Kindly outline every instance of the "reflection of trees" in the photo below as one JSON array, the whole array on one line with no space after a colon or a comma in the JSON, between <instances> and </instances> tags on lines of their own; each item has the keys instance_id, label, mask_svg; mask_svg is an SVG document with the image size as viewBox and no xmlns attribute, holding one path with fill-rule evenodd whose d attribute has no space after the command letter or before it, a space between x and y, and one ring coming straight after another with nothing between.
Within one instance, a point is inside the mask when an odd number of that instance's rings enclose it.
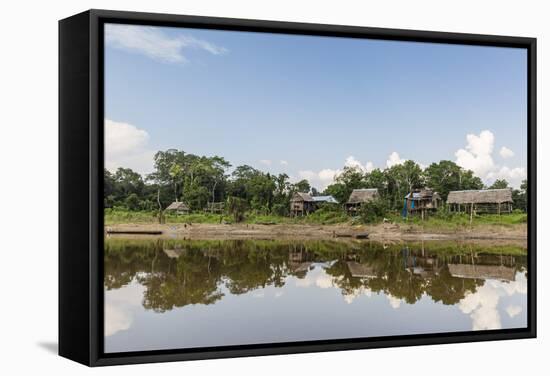
<instances>
[{"instance_id":1,"label":"reflection of trees","mask_svg":"<svg viewBox=\"0 0 550 376\"><path fill-rule=\"evenodd\" d=\"M147 288L144 294L143 307L162 312L177 307L182 307L189 304L211 304L220 299L223 295L217 286L220 280L219 262L209 255L195 250L183 254L169 264L169 269L154 271L137 277L138 282Z\"/></svg>"},{"instance_id":2,"label":"reflection of trees","mask_svg":"<svg viewBox=\"0 0 550 376\"><path fill-rule=\"evenodd\" d=\"M479 254L472 250L452 249L446 253L440 250L432 252L420 247L384 247L376 243L364 242L317 241L307 242L248 240L215 241L183 240L141 240L107 239L105 249L105 289L118 289L134 280L146 287L143 299L143 307L160 312L192 304L212 304L223 298L222 288L226 287L231 294L242 294L268 286L283 287L288 277L305 278L313 262L330 262L324 267L324 271L345 296L353 295L362 289L384 293L412 304L426 294L436 302L447 304L456 304L469 292L473 292L485 282L481 279L459 277L450 273L447 264L458 264L477 263L485 265L506 265L520 271L526 269L526 257Z\"/></svg>"}]
</instances>

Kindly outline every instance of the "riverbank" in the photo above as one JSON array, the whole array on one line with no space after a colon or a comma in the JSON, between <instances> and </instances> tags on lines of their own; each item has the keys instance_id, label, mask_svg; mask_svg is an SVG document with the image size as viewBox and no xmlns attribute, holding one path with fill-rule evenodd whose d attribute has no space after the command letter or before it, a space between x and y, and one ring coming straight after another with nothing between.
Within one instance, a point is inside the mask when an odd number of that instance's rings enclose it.
<instances>
[{"instance_id":1,"label":"riverbank","mask_svg":"<svg viewBox=\"0 0 550 376\"><path fill-rule=\"evenodd\" d=\"M446 240L473 240L526 242L527 236L527 224L522 224L501 226L497 225L480 225L470 228L454 229L450 230L445 228L434 229L415 224L407 224L385 223L373 225L357 225L345 224L323 225L297 224L210 224L206 223L194 224L177 223L173 224L114 224L105 226L105 230L116 231L147 232L162 231L161 235L108 235L112 236L156 236L164 238L215 239L317 239L356 238L368 234L370 240L385 241Z\"/></svg>"}]
</instances>

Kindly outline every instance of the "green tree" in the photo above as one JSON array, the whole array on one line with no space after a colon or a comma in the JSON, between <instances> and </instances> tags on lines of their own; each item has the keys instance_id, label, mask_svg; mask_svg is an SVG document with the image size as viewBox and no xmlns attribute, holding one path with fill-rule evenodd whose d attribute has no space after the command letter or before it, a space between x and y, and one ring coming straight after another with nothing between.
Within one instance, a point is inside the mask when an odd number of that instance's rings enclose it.
<instances>
[{"instance_id":1,"label":"green tree","mask_svg":"<svg viewBox=\"0 0 550 376\"><path fill-rule=\"evenodd\" d=\"M227 200L227 209L228 213L232 216L235 222L240 222L244 220L244 216L246 211L248 207L246 200L239 197L229 196Z\"/></svg>"},{"instance_id":2,"label":"green tree","mask_svg":"<svg viewBox=\"0 0 550 376\"><path fill-rule=\"evenodd\" d=\"M384 199L381 198L362 204L359 211L359 215L361 219L364 223L373 223L378 221L384 218L388 210L387 202Z\"/></svg>"},{"instance_id":3,"label":"green tree","mask_svg":"<svg viewBox=\"0 0 550 376\"><path fill-rule=\"evenodd\" d=\"M491 189L504 189L509 187L508 182L504 179L498 179L488 188Z\"/></svg>"},{"instance_id":4,"label":"green tree","mask_svg":"<svg viewBox=\"0 0 550 376\"><path fill-rule=\"evenodd\" d=\"M476 189L483 189L483 184L480 178L474 176L472 170L465 170L452 161L447 160L443 160L439 162L430 164L426 169L424 173L426 178L426 185L439 193L443 200L446 201L450 191Z\"/></svg>"}]
</instances>

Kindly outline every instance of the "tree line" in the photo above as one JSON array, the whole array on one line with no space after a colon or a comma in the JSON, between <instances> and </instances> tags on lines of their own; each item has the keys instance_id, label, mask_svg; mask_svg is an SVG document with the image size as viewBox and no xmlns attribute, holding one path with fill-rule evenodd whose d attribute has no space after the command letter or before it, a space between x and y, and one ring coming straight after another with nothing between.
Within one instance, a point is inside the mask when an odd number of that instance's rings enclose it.
<instances>
[{"instance_id":1,"label":"tree line","mask_svg":"<svg viewBox=\"0 0 550 376\"><path fill-rule=\"evenodd\" d=\"M465 170L452 161L446 160L431 164L424 169L412 160L383 169L376 169L366 172L354 167L345 167L342 173L335 177L335 181L321 192L306 179L291 183L288 175L284 173L276 174L261 171L248 165L236 166L232 172L228 173L232 165L222 157L199 156L174 149L157 152L154 157L154 172L145 176L127 168L119 168L113 173L104 169L104 207L109 208L122 208L133 211L140 210L164 210L171 202L178 201L186 203L192 211L200 211L212 202L224 202L227 208L233 208L240 212L252 210L258 213L285 216L289 214L290 200L295 192L305 192L314 195L331 195L341 203L346 203L353 189L368 188L377 188L382 202L387 210L401 210L405 194L418 189L429 187L438 192L445 202L450 191L489 188L506 188L510 185L504 180L498 180L488 187L470 170ZM527 182L525 179L519 189L513 189L514 207L526 211L527 207Z\"/></svg>"}]
</instances>

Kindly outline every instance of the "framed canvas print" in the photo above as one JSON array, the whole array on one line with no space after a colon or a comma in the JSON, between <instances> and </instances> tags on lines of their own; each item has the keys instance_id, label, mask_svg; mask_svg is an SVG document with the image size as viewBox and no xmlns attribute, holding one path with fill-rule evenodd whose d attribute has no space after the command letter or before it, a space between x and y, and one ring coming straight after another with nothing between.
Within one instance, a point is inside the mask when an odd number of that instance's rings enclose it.
<instances>
[{"instance_id":1,"label":"framed canvas print","mask_svg":"<svg viewBox=\"0 0 550 376\"><path fill-rule=\"evenodd\" d=\"M59 21L60 155L59 354L90 366L102 365L524 338L536 336L536 167L536 40L531 38L448 33L95 10L91 10Z\"/></svg>"}]
</instances>

